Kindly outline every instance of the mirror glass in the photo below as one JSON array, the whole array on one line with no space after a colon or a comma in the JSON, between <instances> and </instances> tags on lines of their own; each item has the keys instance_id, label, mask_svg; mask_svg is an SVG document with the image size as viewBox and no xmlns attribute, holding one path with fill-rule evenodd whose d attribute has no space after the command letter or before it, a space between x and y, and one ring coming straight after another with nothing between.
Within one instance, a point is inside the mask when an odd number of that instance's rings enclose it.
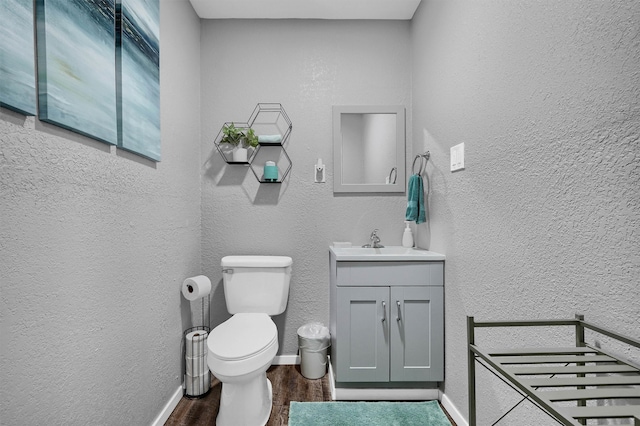
<instances>
[{"instance_id":1,"label":"mirror glass","mask_svg":"<svg viewBox=\"0 0 640 426\"><path fill-rule=\"evenodd\" d=\"M334 192L405 192L405 111L403 106L333 106L334 146Z\"/></svg>"}]
</instances>

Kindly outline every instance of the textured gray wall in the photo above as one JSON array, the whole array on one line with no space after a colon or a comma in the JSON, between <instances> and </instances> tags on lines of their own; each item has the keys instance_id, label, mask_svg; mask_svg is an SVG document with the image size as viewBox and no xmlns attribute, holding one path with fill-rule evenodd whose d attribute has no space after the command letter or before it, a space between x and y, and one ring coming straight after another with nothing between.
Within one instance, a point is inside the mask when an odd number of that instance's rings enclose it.
<instances>
[{"instance_id":1,"label":"textured gray wall","mask_svg":"<svg viewBox=\"0 0 640 426\"><path fill-rule=\"evenodd\" d=\"M162 163L153 163L109 146L4 110L0 111L0 372L0 423L7 425L149 425L181 383L180 344L185 308L179 290L183 278L200 272L200 218L199 37L199 21L188 2L161 1L161 77Z\"/></svg>"},{"instance_id":2,"label":"textured gray wall","mask_svg":"<svg viewBox=\"0 0 640 426\"><path fill-rule=\"evenodd\" d=\"M309 320L329 323L329 286L328 248L331 241L351 241L355 244L365 244L373 228L379 228L383 244L400 245L406 201L404 195L372 195L334 196L333 191L331 106L350 104L403 104L410 118L411 91L409 22L306 21L294 20L242 21L214 21L202 23L202 157L207 160L202 185L202 270L213 282L212 322L214 326L228 318L221 281L220 258L233 254L265 254L288 255L293 258L293 274L288 307L285 313L275 318L280 334L280 354L297 354L297 328ZM293 124L292 134L286 149L294 165L284 184L259 184L249 169L242 166L227 166L214 147L213 140L225 121L246 121L257 102L278 102L283 104ZM319 156L327 165L327 183L313 184L314 166Z\"/></svg>"},{"instance_id":3,"label":"textured gray wall","mask_svg":"<svg viewBox=\"0 0 640 426\"><path fill-rule=\"evenodd\" d=\"M296 327L309 320L328 321L328 244L339 239L362 244L375 226L386 244L400 245L405 195L332 195L331 105L338 104L406 104L409 166L414 152L430 150L430 222L419 227L418 244L446 254L446 394L466 414L465 314L481 318L564 317L580 310L590 319L638 337L640 184L638 157L640 102L637 1L590 2L423 1L413 22L252 21L206 21L201 25L186 1L161 0L163 161L154 168L150 163L104 145L9 112L0 110L0 323L1 417L6 424L147 424L154 418L180 383L179 343L188 307L177 292L184 277L203 272L214 282L212 324L216 325L226 318L219 263L224 254L280 254L294 257L294 271L288 311L276 319L281 335L281 355L297 352ZM294 167L283 185L259 185L248 168L226 166L213 147L213 139L224 122L246 120L257 102L282 102L295 126L287 149ZM506 401L500 384L485 382L482 419L489 420ZM466 142L466 171L449 173L449 147L461 142ZM326 184L313 184L313 165L320 156L328 166ZM523 417L537 414L516 411L513 424Z\"/></svg>"},{"instance_id":4,"label":"textured gray wall","mask_svg":"<svg viewBox=\"0 0 640 426\"><path fill-rule=\"evenodd\" d=\"M413 60L413 150L429 149L433 155L428 169L432 188L430 199L431 224L420 226L418 242L446 255L446 394L464 414L467 410L465 335L465 314L481 319L568 317L582 311L588 319L639 339L640 319L640 122L640 3L635 0L613 1L519 1L423 0L412 22ZM503 399L504 384L485 381L482 386L480 424L490 424L515 394ZM453 173L449 172L449 148L464 141L466 170ZM511 414L505 424L556 424L548 419L533 420L525 405ZM526 335L516 331L508 338L521 341Z\"/></svg>"}]
</instances>

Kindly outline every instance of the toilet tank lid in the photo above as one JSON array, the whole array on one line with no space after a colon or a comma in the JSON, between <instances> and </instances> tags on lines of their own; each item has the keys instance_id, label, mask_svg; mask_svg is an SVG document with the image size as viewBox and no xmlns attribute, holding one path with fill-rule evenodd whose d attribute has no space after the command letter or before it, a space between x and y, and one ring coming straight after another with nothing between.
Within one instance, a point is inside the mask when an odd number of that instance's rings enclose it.
<instances>
[{"instance_id":1,"label":"toilet tank lid","mask_svg":"<svg viewBox=\"0 0 640 426\"><path fill-rule=\"evenodd\" d=\"M292 258L287 256L254 256L226 256L221 259L221 267L258 267L267 268L271 267L276 268L287 267L292 265Z\"/></svg>"}]
</instances>

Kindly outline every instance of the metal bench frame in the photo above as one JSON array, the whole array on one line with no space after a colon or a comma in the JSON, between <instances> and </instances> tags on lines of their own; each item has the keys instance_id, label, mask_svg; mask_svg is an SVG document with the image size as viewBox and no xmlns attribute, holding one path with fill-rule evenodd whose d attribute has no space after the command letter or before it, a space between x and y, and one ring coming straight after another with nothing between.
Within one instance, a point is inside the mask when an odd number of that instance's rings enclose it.
<instances>
[{"instance_id":1,"label":"metal bench frame","mask_svg":"<svg viewBox=\"0 0 640 426\"><path fill-rule=\"evenodd\" d=\"M585 342L585 328L640 349L640 340L628 337L584 321L583 315L576 315L574 320L544 320L476 322L473 317L467 317L469 417L469 426L476 426L476 363L483 366L521 394L524 400L531 401L562 425L580 426L586 424L587 419L632 418L636 426L640 426L640 405L610 406L587 406L587 400L596 400L622 398L640 398L640 367L617 357L601 348L597 348ZM493 327L550 327L569 326L575 327L575 347L515 348L491 350L480 349L475 342L475 329ZM557 401L575 401L577 405L570 407L557 405ZM557 377L566 374L572 377Z\"/></svg>"}]
</instances>

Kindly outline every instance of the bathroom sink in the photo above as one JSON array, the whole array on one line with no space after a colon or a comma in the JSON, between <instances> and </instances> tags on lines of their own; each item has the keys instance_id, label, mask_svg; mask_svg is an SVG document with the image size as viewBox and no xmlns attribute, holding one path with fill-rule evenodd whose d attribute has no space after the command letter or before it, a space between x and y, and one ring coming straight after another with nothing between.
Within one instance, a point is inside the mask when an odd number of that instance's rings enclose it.
<instances>
[{"instance_id":1,"label":"bathroom sink","mask_svg":"<svg viewBox=\"0 0 640 426\"><path fill-rule=\"evenodd\" d=\"M428 261L445 260L444 255L426 250L414 248L408 248L400 246L387 246L382 248L346 247L347 248L337 247L331 247L330 249L334 254L337 261Z\"/></svg>"}]
</instances>

